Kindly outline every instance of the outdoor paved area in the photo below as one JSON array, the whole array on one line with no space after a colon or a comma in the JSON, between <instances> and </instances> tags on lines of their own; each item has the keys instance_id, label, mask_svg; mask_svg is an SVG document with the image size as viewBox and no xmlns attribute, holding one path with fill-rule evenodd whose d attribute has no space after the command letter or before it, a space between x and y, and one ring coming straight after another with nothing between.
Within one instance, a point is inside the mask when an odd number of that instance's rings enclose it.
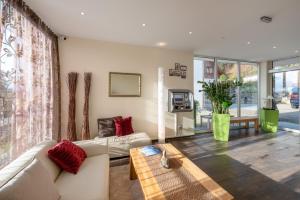
<instances>
[{"instance_id":1,"label":"outdoor paved area","mask_svg":"<svg viewBox=\"0 0 300 200\"><path fill-rule=\"evenodd\" d=\"M299 124L300 120L300 110L296 108L292 108L290 104L286 104L280 103L281 104L277 104L278 109L280 113L279 118L280 121L292 123Z\"/></svg>"}]
</instances>

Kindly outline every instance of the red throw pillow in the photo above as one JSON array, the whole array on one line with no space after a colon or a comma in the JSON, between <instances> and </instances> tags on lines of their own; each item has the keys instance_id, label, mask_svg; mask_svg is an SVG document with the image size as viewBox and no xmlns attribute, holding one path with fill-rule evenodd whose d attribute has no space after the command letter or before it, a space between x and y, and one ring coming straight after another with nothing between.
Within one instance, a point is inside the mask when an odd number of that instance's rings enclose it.
<instances>
[{"instance_id":1,"label":"red throw pillow","mask_svg":"<svg viewBox=\"0 0 300 200\"><path fill-rule=\"evenodd\" d=\"M133 133L134 131L132 127L132 117L128 117L126 118L125 119L124 117L122 126L123 130L123 135L128 135Z\"/></svg>"},{"instance_id":2,"label":"red throw pillow","mask_svg":"<svg viewBox=\"0 0 300 200\"><path fill-rule=\"evenodd\" d=\"M123 119L121 118L115 118L114 120L115 124L116 134L118 136L123 136L128 135L134 132L133 128L132 127L132 117L128 117Z\"/></svg>"},{"instance_id":3,"label":"red throw pillow","mask_svg":"<svg viewBox=\"0 0 300 200\"><path fill-rule=\"evenodd\" d=\"M122 118L114 118L115 128L116 136L122 136L123 132L122 124L123 120Z\"/></svg>"},{"instance_id":4,"label":"red throw pillow","mask_svg":"<svg viewBox=\"0 0 300 200\"><path fill-rule=\"evenodd\" d=\"M53 161L62 169L68 172L72 173L77 174L78 171L81 165L87 156L85 151L81 148L70 141L66 140L63 140L50 149L49 148L48 154L49 158Z\"/></svg>"}]
</instances>

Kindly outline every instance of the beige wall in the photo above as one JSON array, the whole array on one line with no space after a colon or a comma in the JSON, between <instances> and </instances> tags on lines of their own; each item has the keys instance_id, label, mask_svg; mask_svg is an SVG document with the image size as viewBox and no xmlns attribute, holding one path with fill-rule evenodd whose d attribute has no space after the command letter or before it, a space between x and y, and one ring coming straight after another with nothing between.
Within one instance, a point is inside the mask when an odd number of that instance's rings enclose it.
<instances>
[{"instance_id":1,"label":"beige wall","mask_svg":"<svg viewBox=\"0 0 300 200\"><path fill-rule=\"evenodd\" d=\"M83 102L84 93L83 76L83 72L92 72L92 79L90 99L90 129L93 137L97 135L97 118L106 117L110 117L120 115L133 117L133 127L137 132L142 131L146 132L153 138L157 138L157 79L158 67L165 67L165 89L166 131L170 134L174 133L174 114L167 113L167 89L171 88L188 89L193 90L193 52L187 52L163 49L164 48L152 48L122 44L89 40L76 38L69 38L65 41L59 41L61 68L62 90L62 135L64 139L66 135L68 104L68 93L66 81L67 73L74 71L79 73L79 77L76 96L76 112L77 134L80 134L82 122ZM115 97L108 97L108 78L109 72L119 72L142 73L142 97L129 97L125 98ZM178 77L168 77L168 68L174 68L175 61L188 66L187 79L182 79ZM193 128L193 113L179 114L179 121L182 121L185 128Z\"/></svg>"}]
</instances>

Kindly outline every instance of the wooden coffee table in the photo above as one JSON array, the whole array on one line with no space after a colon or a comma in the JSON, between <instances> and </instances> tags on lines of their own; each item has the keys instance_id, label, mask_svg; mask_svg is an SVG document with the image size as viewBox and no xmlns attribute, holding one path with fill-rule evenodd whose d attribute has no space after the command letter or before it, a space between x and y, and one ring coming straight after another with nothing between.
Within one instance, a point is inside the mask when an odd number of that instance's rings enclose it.
<instances>
[{"instance_id":1,"label":"wooden coffee table","mask_svg":"<svg viewBox=\"0 0 300 200\"><path fill-rule=\"evenodd\" d=\"M157 155L146 157L140 152L140 148L134 148L130 149L130 180L138 179L139 181L146 200L168 200L185 199L218 200L232 200L233 197L204 172L178 150L171 144L160 144L156 146L161 149L165 149L170 160L170 169L166 169L160 166L160 159L161 155Z\"/></svg>"}]
</instances>

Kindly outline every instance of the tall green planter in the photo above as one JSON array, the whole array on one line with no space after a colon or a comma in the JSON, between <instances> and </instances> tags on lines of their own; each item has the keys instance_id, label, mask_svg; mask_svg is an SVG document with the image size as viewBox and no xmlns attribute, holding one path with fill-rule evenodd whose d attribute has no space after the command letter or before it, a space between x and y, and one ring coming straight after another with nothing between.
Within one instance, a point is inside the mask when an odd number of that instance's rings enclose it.
<instances>
[{"instance_id":1,"label":"tall green planter","mask_svg":"<svg viewBox=\"0 0 300 200\"><path fill-rule=\"evenodd\" d=\"M264 132L273 133L277 132L278 127L279 115L279 111L277 110L265 109L261 109L260 112L260 120L261 128Z\"/></svg>"},{"instance_id":2,"label":"tall green planter","mask_svg":"<svg viewBox=\"0 0 300 200\"><path fill-rule=\"evenodd\" d=\"M213 132L215 140L224 141L228 141L229 139L230 121L230 115L228 114L213 114Z\"/></svg>"}]
</instances>

